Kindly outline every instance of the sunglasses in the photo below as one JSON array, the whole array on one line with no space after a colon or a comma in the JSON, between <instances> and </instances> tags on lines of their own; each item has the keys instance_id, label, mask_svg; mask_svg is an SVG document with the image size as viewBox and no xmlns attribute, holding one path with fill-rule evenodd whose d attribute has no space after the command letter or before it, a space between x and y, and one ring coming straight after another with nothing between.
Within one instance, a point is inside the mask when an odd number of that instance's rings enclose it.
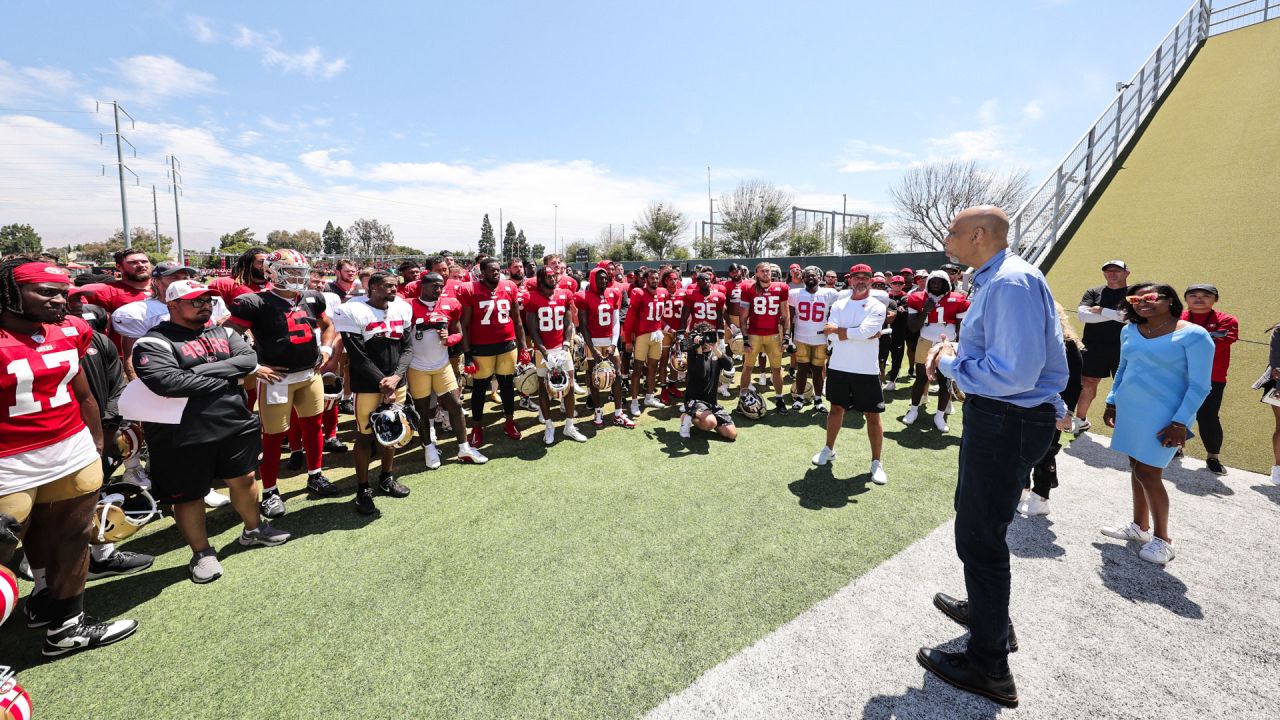
<instances>
[{"instance_id":1,"label":"sunglasses","mask_svg":"<svg viewBox=\"0 0 1280 720\"><path fill-rule=\"evenodd\" d=\"M1132 295L1125 298L1128 303L1135 306L1142 303L1156 303L1163 299L1168 299L1164 295L1154 292L1150 292L1139 295Z\"/></svg>"},{"instance_id":2,"label":"sunglasses","mask_svg":"<svg viewBox=\"0 0 1280 720\"><path fill-rule=\"evenodd\" d=\"M206 298L198 298L186 300L193 308L198 308L211 307L213 303L212 298Z\"/></svg>"}]
</instances>

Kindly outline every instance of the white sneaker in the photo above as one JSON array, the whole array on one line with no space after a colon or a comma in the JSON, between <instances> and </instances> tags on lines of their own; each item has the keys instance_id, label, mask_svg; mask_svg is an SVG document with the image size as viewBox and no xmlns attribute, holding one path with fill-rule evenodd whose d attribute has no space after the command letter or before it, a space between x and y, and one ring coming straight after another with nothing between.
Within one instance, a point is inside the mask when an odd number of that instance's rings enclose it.
<instances>
[{"instance_id":1,"label":"white sneaker","mask_svg":"<svg viewBox=\"0 0 1280 720\"><path fill-rule=\"evenodd\" d=\"M575 425L566 424L564 431L564 436L576 442L583 443L587 442L588 438L577 429Z\"/></svg>"},{"instance_id":2,"label":"white sneaker","mask_svg":"<svg viewBox=\"0 0 1280 720\"><path fill-rule=\"evenodd\" d=\"M208 508L216 508L224 506L230 503L230 498L219 493L212 489L205 495L204 502Z\"/></svg>"},{"instance_id":3,"label":"white sneaker","mask_svg":"<svg viewBox=\"0 0 1280 720\"><path fill-rule=\"evenodd\" d=\"M630 413L632 417L638 417L641 413L640 406L638 400L632 399L630 406Z\"/></svg>"},{"instance_id":4,"label":"white sneaker","mask_svg":"<svg viewBox=\"0 0 1280 720\"><path fill-rule=\"evenodd\" d=\"M872 460L870 468L871 476L871 480L874 484L881 485L887 484L888 479L881 460Z\"/></svg>"},{"instance_id":5,"label":"white sneaker","mask_svg":"<svg viewBox=\"0 0 1280 720\"><path fill-rule=\"evenodd\" d=\"M896 388L896 382L890 380L886 380L882 386L882 391L894 391Z\"/></svg>"},{"instance_id":6,"label":"white sneaker","mask_svg":"<svg viewBox=\"0 0 1280 720\"><path fill-rule=\"evenodd\" d=\"M646 395L644 402L644 406L648 408L663 408L664 406L662 402L652 395Z\"/></svg>"},{"instance_id":7,"label":"white sneaker","mask_svg":"<svg viewBox=\"0 0 1280 720\"><path fill-rule=\"evenodd\" d=\"M476 449L468 445L459 447L458 452L458 460L461 462L475 464L482 464L486 463L488 459Z\"/></svg>"},{"instance_id":8,"label":"white sneaker","mask_svg":"<svg viewBox=\"0 0 1280 720\"><path fill-rule=\"evenodd\" d=\"M433 442L425 447L425 463L427 468L433 470L439 468L441 465L441 459L437 448Z\"/></svg>"},{"instance_id":9,"label":"white sneaker","mask_svg":"<svg viewBox=\"0 0 1280 720\"><path fill-rule=\"evenodd\" d=\"M812 464L819 466L824 466L836 458L836 452L828 447L824 446L821 451L812 458Z\"/></svg>"},{"instance_id":10,"label":"white sneaker","mask_svg":"<svg viewBox=\"0 0 1280 720\"><path fill-rule=\"evenodd\" d=\"M720 397L725 398L731 397L731 394L729 388L726 384L719 385L717 390Z\"/></svg>"},{"instance_id":11,"label":"white sneaker","mask_svg":"<svg viewBox=\"0 0 1280 720\"><path fill-rule=\"evenodd\" d=\"M433 421L428 421L428 435L427 440L428 444L433 444L437 442L436 423Z\"/></svg>"},{"instance_id":12,"label":"white sneaker","mask_svg":"<svg viewBox=\"0 0 1280 720\"><path fill-rule=\"evenodd\" d=\"M1050 513L1050 505L1049 500L1041 497L1032 491L1020 506L1018 511L1026 516L1047 515Z\"/></svg>"},{"instance_id":13,"label":"white sneaker","mask_svg":"<svg viewBox=\"0 0 1280 720\"><path fill-rule=\"evenodd\" d=\"M1146 543L1140 551L1139 556L1146 561L1161 565L1163 565L1175 558L1175 552L1171 543L1167 543L1157 537L1153 537L1150 541Z\"/></svg>"},{"instance_id":14,"label":"white sneaker","mask_svg":"<svg viewBox=\"0 0 1280 720\"><path fill-rule=\"evenodd\" d=\"M949 399L944 410L945 414L949 416L949 415L954 413L954 399Z\"/></svg>"},{"instance_id":15,"label":"white sneaker","mask_svg":"<svg viewBox=\"0 0 1280 720\"><path fill-rule=\"evenodd\" d=\"M1275 485L1280 485L1280 465L1276 465L1272 467L1270 478L1271 483Z\"/></svg>"},{"instance_id":16,"label":"white sneaker","mask_svg":"<svg viewBox=\"0 0 1280 720\"><path fill-rule=\"evenodd\" d=\"M682 418L679 430L679 436L684 439L689 439L691 436L691 428L692 422L689 416L685 415Z\"/></svg>"},{"instance_id":17,"label":"white sneaker","mask_svg":"<svg viewBox=\"0 0 1280 720\"><path fill-rule=\"evenodd\" d=\"M916 421L919 415L919 406L911 405L902 420L905 425L911 425Z\"/></svg>"},{"instance_id":18,"label":"white sneaker","mask_svg":"<svg viewBox=\"0 0 1280 720\"><path fill-rule=\"evenodd\" d=\"M797 412L803 411L805 403L802 397L796 399L793 394L794 401L791 406L792 411Z\"/></svg>"},{"instance_id":19,"label":"white sneaker","mask_svg":"<svg viewBox=\"0 0 1280 720\"><path fill-rule=\"evenodd\" d=\"M824 414L828 412L828 408L824 404L821 398L817 398L814 402L814 408L815 412Z\"/></svg>"},{"instance_id":20,"label":"white sneaker","mask_svg":"<svg viewBox=\"0 0 1280 720\"><path fill-rule=\"evenodd\" d=\"M574 393L578 396L585 396L589 394L588 388L583 384L575 382Z\"/></svg>"},{"instance_id":21,"label":"white sneaker","mask_svg":"<svg viewBox=\"0 0 1280 720\"><path fill-rule=\"evenodd\" d=\"M934 420L935 427L940 431L945 433L949 431L949 427L947 421L945 412L940 411L935 413Z\"/></svg>"},{"instance_id":22,"label":"white sneaker","mask_svg":"<svg viewBox=\"0 0 1280 720\"><path fill-rule=\"evenodd\" d=\"M1072 433L1077 436L1082 433L1088 431L1091 427L1091 423L1086 419L1073 415L1072 420Z\"/></svg>"},{"instance_id":23,"label":"white sneaker","mask_svg":"<svg viewBox=\"0 0 1280 720\"><path fill-rule=\"evenodd\" d=\"M1131 522L1126 525L1113 528L1101 528L1102 534L1112 538L1128 541L1136 541L1147 543L1151 541L1153 536L1149 532L1141 530L1136 523Z\"/></svg>"},{"instance_id":24,"label":"white sneaker","mask_svg":"<svg viewBox=\"0 0 1280 720\"><path fill-rule=\"evenodd\" d=\"M555 426L547 422L544 434L544 443L547 445L552 445L555 441Z\"/></svg>"}]
</instances>

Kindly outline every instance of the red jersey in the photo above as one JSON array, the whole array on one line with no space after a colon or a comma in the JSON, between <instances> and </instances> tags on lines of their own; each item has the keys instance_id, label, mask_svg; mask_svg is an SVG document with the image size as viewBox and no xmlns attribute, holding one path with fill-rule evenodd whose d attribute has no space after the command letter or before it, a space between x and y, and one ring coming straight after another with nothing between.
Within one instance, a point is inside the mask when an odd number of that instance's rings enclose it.
<instances>
[{"instance_id":1,"label":"red jersey","mask_svg":"<svg viewBox=\"0 0 1280 720\"><path fill-rule=\"evenodd\" d=\"M421 282L420 280L415 280L402 286L398 291L401 297L407 300L419 297ZM454 278L449 278L444 281L439 298L456 297L457 289L465 283Z\"/></svg>"},{"instance_id":2,"label":"red jersey","mask_svg":"<svg viewBox=\"0 0 1280 720\"><path fill-rule=\"evenodd\" d=\"M461 314L461 303L454 297L444 297L443 292L433 304L429 305L416 296L408 301L413 311L413 323L426 322L444 320L451 323L460 320Z\"/></svg>"},{"instance_id":3,"label":"red jersey","mask_svg":"<svg viewBox=\"0 0 1280 720\"><path fill-rule=\"evenodd\" d=\"M229 276L216 277L208 283L208 287L213 290L221 297L228 308L233 306L235 299L241 295L260 292L273 288L271 282L265 282L261 284L252 283L248 284L241 283L233 277Z\"/></svg>"},{"instance_id":4,"label":"red jersey","mask_svg":"<svg viewBox=\"0 0 1280 720\"><path fill-rule=\"evenodd\" d=\"M740 300L740 294L742 285L742 281L736 281L727 279L714 286L717 289L724 295L728 304L732 307L737 305Z\"/></svg>"},{"instance_id":5,"label":"red jersey","mask_svg":"<svg viewBox=\"0 0 1280 720\"><path fill-rule=\"evenodd\" d=\"M686 299L686 289L678 289L674 291L669 291L669 296L664 308L664 324L667 329L673 331L677 329L680 323Z\"/></svg>"},{"instance_id":6,"label":"red jersey","mask_svg":"<svg viewBox=\"0 0 1280 720\"><path fill-rule=\"evenodd\" d=\"M80 361L90 348L92 331L81 318L68 315L62 323L43 324L39 332L29 336L0 329L0 359L5 369L0 375L0 430L0 457L7 457L49 446L75 435L86 427L80 415L80 405L70 386L80 369Z\"/></svg>"},{"instance_id":7,"label":"red jersey","mask_svg":"<svg viewBox=\"0 0 1280 720\"><path fill-rule=\"evenodd\" d=\"M692 285L684 291L685 303L689 306L691 325L700 322L707 322L713 326L717 326L720 317L725 310L727 299L723 292L713 285L704 297L696 285Z\"/></svg>"},{"instance_id":8,"label":"red jersey","mask_svg":"<svg viewBox=\"0 0 1280 720\"><path fill-rule=\"evenodd\" d=\"M622 302L623 292L615 286L610 286L605 289L603 295L589 290L580 291L575 297L575 306L586 310L587 317L587 333L593 339L607 339L612 340L614 329Z\"/></svg>"},{"instance_id":9,"label":"red jersey","mask_svg":"<svg viewBox=\"0 0 1280 720\"><path fill-rule=\"evenodd\" d=\"M549 297L537 290L530 292L526 303L522 307L524 312L535 316L537 323L536 327L544 347L554 349L564 345L567 318L573 310L574 294L566 289L556 288Z\"/></svg>"},{"instance_id":10,"label":"red jersey","mask_svg":"<svg viewBox=\"0 0 1280 720\"><path fill-rule=\"evenodd\" d=\"M1230 362L1230 346L1239 339L1238 321L1234 316L1213 310L1203 315L1193 315L1190 310L1184 310L1181 319L1203 327L1210 335L1214 341L1215 353L1212 367L1211 382L1225 383Z\"/></svg>"},{"instance_id":11,"label":"red jersey","mask_svg":"<svg viewBox=\"0 0 1280 720\"><path fill-rule=\"evenodd\" d=\"M947 328L956 326L971 304L963 293L950 291L935 303L935 307L926 319L921 329L921 338L936 343L944 332L952 340L957 339L957 333ZM909 315L922 312L928 293L922 289L908 294L905 300Z\"/></svg>"},{"instance_id":12,"label":"red jersey","mask_svg":"<svg viewBox=\"0 0 1280 720\"><path fill-rule=\"evenodd\" d=\"M667 291L661 288L651 291L646 287L632 290L630 297L630 307L625 321L624 336L630 341L640 334L655 332L662 329L667 300Z\"/></svg>"},{"instance_id":13,"label":"red jersey","mask_svg":"<svg viewBox=\"0 0 1280 720\"><path fill-rule=\"evenodd\" d=\"M561 275L557 281L557 289L567 290L572 293L577 292L577 281L567 275ZM521 284L522 289L529 293L537 292L537 274L524 278Z\"/></svg>"},{"instance_id":14,"label":"red jersey","mask_svg":"<svg viewBox=\"0 0 1280 720\"><path fill-rule=\"evenodd\" d=\"M508 280L500 280L495 288L491 290L479 280L463 284L458 290L457 299L462 307L471 307L472 314L469 326L462 329L469 339L471 346L507 343L515 340L515 315L519 307L519 291L515 284Z\"/></svg>"},{"instance_id":15,"label":"red jersey","mask_svg":"<svg viewBox=\"0 0 1280 720\"><path fill-rule=\"evenodd\" d=\"M771 282L764 288L759 288L754 280L745 282L741 287L740 303L747 308L747 335L764 336L776 334L779 330L782 314L788 306L789 286L781 282Z\"/></svg>"}]
</instances>

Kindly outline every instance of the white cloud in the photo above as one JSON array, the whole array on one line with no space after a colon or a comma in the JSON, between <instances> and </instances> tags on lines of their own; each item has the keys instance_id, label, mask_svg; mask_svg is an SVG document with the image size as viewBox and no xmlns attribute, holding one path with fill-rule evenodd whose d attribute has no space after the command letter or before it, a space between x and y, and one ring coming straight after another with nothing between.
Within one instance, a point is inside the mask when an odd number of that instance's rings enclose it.
<instances>
[{"instance_id":1,"label":"white cloud","mask_svg":"<svg viewBox=\"0 0 1280 720\"><path fill-rule=\"evenodd\" d=\"M914 159L914 155L906 150L859 140L847 143L844 158L838 170L843 173L862 173L887 171L903 169L910 166Z\"/></svg>"},{"instance_id":2,"label":"white cloud","mask_svg":"<svg viewBox=\"0 0 1280 720\"><path fill-rule=\"evenodd\" d=\"M253 145L259 141L264 137L262 133L250 130L242 132L238 137L238 144L245 146Z\"/></svg>"},{"instance_id":3,"label":"white cloud","mask_svg":"<svg viewBox=\"0 0 1280 720\"><path fill-rule=\"evenodd\" d=\"M867 160L851 160L840 166L839 172L846 173L858 173L887 171L903 169L910 165L905 162L894 160L885 161Z\"/></svg>"},{"instance_id":4,"label":"white cloud","mask_svg":"<svg viewBox=\"0 0 1280 720\"><path fill-rule=\"evenodd\" d=\"M188 67L168 56L140 55L114 61L116 72L126 84L124 88L107 91L126 98L151 103L167 97L178 97L217 92L215 75L207 72Z\"/></svg>"},{"instance_id":5,"label":"white cloud","mask_svg":"<svg viewBox=\"0 0 1280 720\"><path fill-rule=\"evenodd\" d=\"M263 33L242 25L237 25L232 44L238 47L259 50L264 65L280 68L286 74L297 72L310 77L332 78L344 71L348 66L347 60L341 57L329 59L320 48L312 46L301 52L290 53L280 48L284 43L282 36L277 32Z\"/></svg>"},{"instance_id":6,"label":"white cloud","mask_svg":"<svg viewBox=\"0 0 1280 720\"><path fill-rule=\"evenodd\" d=\"M1033 99L1025 104L1022 109L1022 115L1025 121L1038 121L1043 115L1043 103L1038 99Z\"/></svg>"},{"instance_id":7,"label":"white cloud","mask_svg":"<svg viewBox=\"0 0 1280 720\"><path fill-rule=\"evenodd\" d=\"M187 19L189 29L193 38L199 42L205 44L212 44L218 41L218 36L212 25L211 21L207 18L190 14Z\"/></svg>"},{"instance_id":8,"label":"white cloud","mask_svg":"<svg viewBox=\"0 0 1280 720\"><path fill-rule=\"evenodd\" d=\"M299 159L305 167L324 176L333 177L349 177L355 174L355 168L349 160L335 160L330 156L335 150L316 150L300 154Z\"/></svg>"},{"instance_id":9,"label":"white cloud","mask_svg":"<svg viewBox=\"0 0 1280 720\"><path fill-rule=\"evenodd\" d=\"M957 131L943 137L925 139L925 144L933 154L944 160L999 162L1005 159L1011 140L1002 127L995 126L976 130L965 130Z\"/></svg>"},{"instance_id":10,"label":"white cloud","mask_svg":"<svg viewBox=\"0 0 1280 720\"><path fill-rule=\"evenodd\" d=\"M74 89L79 83L75 75L64 69L53 67L18 67L0 58L0 97L9 102L19 99L56 98L63 97Z\"/></svg>"}]
</instances>

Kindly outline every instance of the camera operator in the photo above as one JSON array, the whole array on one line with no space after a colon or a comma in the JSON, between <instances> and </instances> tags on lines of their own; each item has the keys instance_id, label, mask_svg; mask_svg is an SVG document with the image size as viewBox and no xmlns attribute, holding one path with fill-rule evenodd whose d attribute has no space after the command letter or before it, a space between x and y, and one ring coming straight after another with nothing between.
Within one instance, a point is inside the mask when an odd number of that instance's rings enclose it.
<instances>
[{"instance_id":1,"label":"camera operator","mask_svg":"<svg viewBox=\"0 0 1280 720\"><path fill-rule=\"evenodd\" d=\"M709 323L701 322L695 324L690 335L686 338L687 364L687 382L684 399L684 411L681 417L680 437L689 438L691 425L703 430L715 432L727 441L735 441L737 434L737 429L728 411L717 404L717 388L722 372L732 372L733 364L719 346L719 336Z\"/></svg>"}]
</instances>

